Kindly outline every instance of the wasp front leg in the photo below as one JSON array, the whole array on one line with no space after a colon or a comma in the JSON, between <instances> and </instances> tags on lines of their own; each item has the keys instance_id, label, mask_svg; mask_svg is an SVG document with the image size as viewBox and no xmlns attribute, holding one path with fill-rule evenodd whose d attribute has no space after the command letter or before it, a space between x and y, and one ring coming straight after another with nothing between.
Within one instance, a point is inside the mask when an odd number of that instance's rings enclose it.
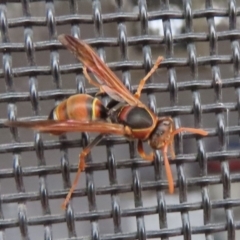
<instances>
[{"instance_id":1,"label":"wasp front leg","mask_svg":"<svg viewBox=\"0 0 240 240\"><path fill-rule=\"evenodd\" d=\"M168 149L168 145L166 145L161 149L163 156L163 157L166 173L168 181L169 189L169 193L171 193L171 195L174 191L174 185L173 178L169 162L167 155ZM139 140L138 143L138 147L137 145L138 151L139 153L142 158L149 161L153 161L154 159L154 154L152 153L148 155L144 152L143 147L142 141Z\"/></svg>"},{"instance_id":2,"label":"wasp front leg","mask_svg":"<svg viewBox=\"0 0 240 240\"><path fill-rule=\"evenodd\" d=\"M143 148L143 144L141 140L139 140L138 143L137 147L139 155L145 160L152 161L154 160L154 155L155 154L151 153L148 155L145 153Z\"/></svg>"}]
</instances>

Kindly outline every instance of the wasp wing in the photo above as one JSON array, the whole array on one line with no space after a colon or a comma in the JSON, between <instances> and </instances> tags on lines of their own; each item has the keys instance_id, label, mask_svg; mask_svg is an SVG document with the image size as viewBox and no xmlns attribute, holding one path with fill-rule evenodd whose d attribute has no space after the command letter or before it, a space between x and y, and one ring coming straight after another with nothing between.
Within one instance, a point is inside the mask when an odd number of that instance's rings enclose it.
<instances>
[{"instance_id":1,"label":"wasp wing","mask_svg":"<svg viewBox=\"0 0 240 240\"><path fill-rule=\"evenodd\" d=\"M109 67L104 63L90 46L83 41L75 38L69 35L63 35L58 36L59 41L70 51L81 61L83 65L93 73L97 78L99 82L102 86L104 90L109 96L117 101L124 102L124 101L131 105L135 106L136 105L141 106L146 108L146 106L128 90L115 74L111 71Z\"/></svg>"},{"instance_id":2,"label":"wasp wing","mask_svg":"<svg viewBox=\"0 0 240 240\"><path fill-rule=\"evenodd\" d=\"M52 134L57 135L69 132L90 132L106 134L124 135L125 131L124 130L124 126L120 124L116 124L112 123L97 121L86 121L68 120L64 121L46 120L42 120L40 121L34 121L30 122L24 121L10 121L3 123L7 126L12 127L17 127L30 128L36 130L40 131L38 132L48 133Z\"/></svg>"}]
</instances>

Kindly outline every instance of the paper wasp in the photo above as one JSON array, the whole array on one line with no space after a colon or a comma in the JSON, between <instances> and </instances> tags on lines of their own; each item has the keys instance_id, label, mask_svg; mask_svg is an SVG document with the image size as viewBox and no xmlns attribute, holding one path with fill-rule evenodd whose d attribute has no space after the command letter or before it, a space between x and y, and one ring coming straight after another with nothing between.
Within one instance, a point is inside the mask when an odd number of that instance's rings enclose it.
<instances>
[{"instance_id":1,"label":"paper wasp","mask_svg":"<svg viewBox=\"0 0 240 240\"><path fill-rule=\"evenodd\" d=\"M143 148L143 142L147 141L153 150L159 149L162 151L169 187L169 192L173 194L174 190L173 179L167 155L169 146L172 159L175 155L173 145L174 136L181 132L186 131L204 136L208 134L205 130L190 128L181 128L175 129L172 118L168 117L158 117L144 104L140 100L141 92L147 79L156 71L163 58L159 57L150 71L141 81L135 94L132 94L102 60L98 56L91 47L82 41L68 35L59 35L59 41L79 59L83 65L83 72L87 80L93 85L99 88L100 92L108 94L117 104L109 109L103 105L99 99L86 94L80 94L74 95L65 100L53 109L49 116L48 120L30 122L14 121L9 121L4 124L11 127L22 127L31 128L43 132L58 135L68 132L96 132L101 134L95 139L85 148L84 148L79 156L79 166L77 174L70 190L63 204L64 209L67 205L76 186L81 172L85 170L85 158L89 153L92 147L96 145L104 135L113 134L124 136L131 140L138 140L137 148L139 153L142 158L150 161L154 161L154 153L146 154ZM88 70L93 73L97 81L92 80L87 71Z\"/></svg>"}]
</instances>

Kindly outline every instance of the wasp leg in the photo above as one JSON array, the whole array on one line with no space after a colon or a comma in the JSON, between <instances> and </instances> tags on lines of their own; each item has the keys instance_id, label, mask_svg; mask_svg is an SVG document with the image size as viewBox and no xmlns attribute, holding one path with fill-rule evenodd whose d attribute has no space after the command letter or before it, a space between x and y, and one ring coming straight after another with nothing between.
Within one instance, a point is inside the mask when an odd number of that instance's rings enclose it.
<instances>
[{"instance_id":1,"label":"wasp leg","mask_svg":"<svg viewBox=\"0 0 240 240\"><path fill-rule=\"evenodd\" d=\"M84 65L83 69L83 73L86 78L89 82L90 84L100 89L101 90L97 93L96 94L95 96L101 96L101 94L105 94L105 91L102 89L102 85L98 83L93 80L92 80L87 71L87 69Z\"/></svg>"},{"instance_id":2,"label":"wasp leg","mask_svg":"<svg viewBox=\"0 0 240 240\"><path fill-rule=\"evenodd\" d=\"M90 153L91 149L99 143L103 137L103 136L104 135L100 134L85 148L84 148L79 156L79 163L78 170L72 185L62 205L62 209L66 209L67 205L69 202L71 198L72 194L74 191L77 185L81 172L83 172L85 169L86 165L85 160L86 156Z\"/></svg>"},{"instance_id":3,"label":"wasp leg","mask_svg":"<svg viewBox=\"0 0 240 240\"><path fill-rule=\"evenodd\" d=\"M139 140L138 143L137 148L140 156L144 159L149 161L153 161L154 159L154 154L152 153L148 155L144 152L143 145L141 140Z\"/></svg>"},{"instance_id":4,"label":"wasp leg","mask_svg":"<svg viewBox=\"0 0 240 240\"><path fill-rule=\"evenodd\" d=\"M169 193L171 193L171 195L174 191L174 184L171 169L169 163L169 161L167 155L168 149L168 145L165 145L162 149L163 156L165 168L166 173L169 187ZM149 155L148 155L144 152L143 147L142 141L139 140L138 143L138 147L137 145L138 151L139 153L142 158L146 160L153 161L154 159L154 154L152 153Z\"/></svg>"},{"instance_id":5,"label":"wasp leg","mask_svg":"<svg viewBox=\"0 0 240 240\"><path fill-rule=\"evenodd\" d=\"M84 65L83 69L83 73L87 80L88 80L90 84L98 88L101 88L101 84L98 83L93 80L92 80L87 71L87 69Z\"/></svg>"},{"instance_id":6,"label":"wasp leg","mask_svg":"<svg viewBox=\"0 0 240 240\"><path fill-rule=\"evenodd\" d=\"M142 79L141 80L139 84L138 88L135 94L133 95L137 98L140 98L142 90L146 82L149 78L157 69L160 64L163 60L164 58L160 56L159 58L158 56L158 58L154 65L145 77Z\"/></svg>"}]
</instances>

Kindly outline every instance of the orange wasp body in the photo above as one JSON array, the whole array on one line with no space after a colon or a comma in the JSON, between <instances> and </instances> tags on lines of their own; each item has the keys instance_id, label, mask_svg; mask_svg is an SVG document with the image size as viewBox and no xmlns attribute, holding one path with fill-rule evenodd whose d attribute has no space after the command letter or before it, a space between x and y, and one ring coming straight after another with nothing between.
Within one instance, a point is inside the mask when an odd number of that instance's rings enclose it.
<instances>
[{"instance_id":1,"label":"orange wasp body","mask_svg":"<svg viewBox=\"0 0 240 240\"><path fill-rule=\"evenodd\" d=\"M140 100L141 92L147 79L156 71L163 58L159 57L151 70L141 81L135 94L131 94L129 90L124 85L111 70L107 67L90 46L82 41L68 35L60 35L59 40L65 46L83 63L83 72L88 81L95 86L99 88L101 92L108 94L116 103L105 107L99 99L86 94L80 94L74 95L63 101L51 111L48 120L37 121L33 122L10 121L5 123L7 126L32 128L40 131L57 135L68 132L96 132L102 134L97 137L82 151L79 157L79 168L73 184L63 204L63 209L67 205L76 186L81 172L85 170L85 158L92 148L102 139L103 135L114 134L127 137L129 139L138 139L137 149L142 158L150 161L154 160L154 153L147 155L143 149L143 142L148 141L149 145L155 150L159 149L162 150L165 167L169 184L169 192L173 194L174 190L173 179L167 156L168 151L168 147L170 147L172 158L176 157L172 146L175 135L181 132L186 131L205 136L207 132L201 129L187 128L181 128L175 129L173 121L170 117L158 117L144 104ZM93 81L88 74L87 69L93 73L96 77L98 81Z\"/></svg>"},{"instance_id":2,"label":"orange wasp body","mask_svg":"<svg viewBox=\"0 0 240 240\"><path fill-rule=\"evenodd\" d=\"M95 98L89 95L85 94L77 94L68 98L60 103L50 112L49 116L49 120L53 120L62 121L70 119L74 120L85 121L96 121L104 119L107 117L107 109L98 98Z\"/></svg>"}]
</instances>

